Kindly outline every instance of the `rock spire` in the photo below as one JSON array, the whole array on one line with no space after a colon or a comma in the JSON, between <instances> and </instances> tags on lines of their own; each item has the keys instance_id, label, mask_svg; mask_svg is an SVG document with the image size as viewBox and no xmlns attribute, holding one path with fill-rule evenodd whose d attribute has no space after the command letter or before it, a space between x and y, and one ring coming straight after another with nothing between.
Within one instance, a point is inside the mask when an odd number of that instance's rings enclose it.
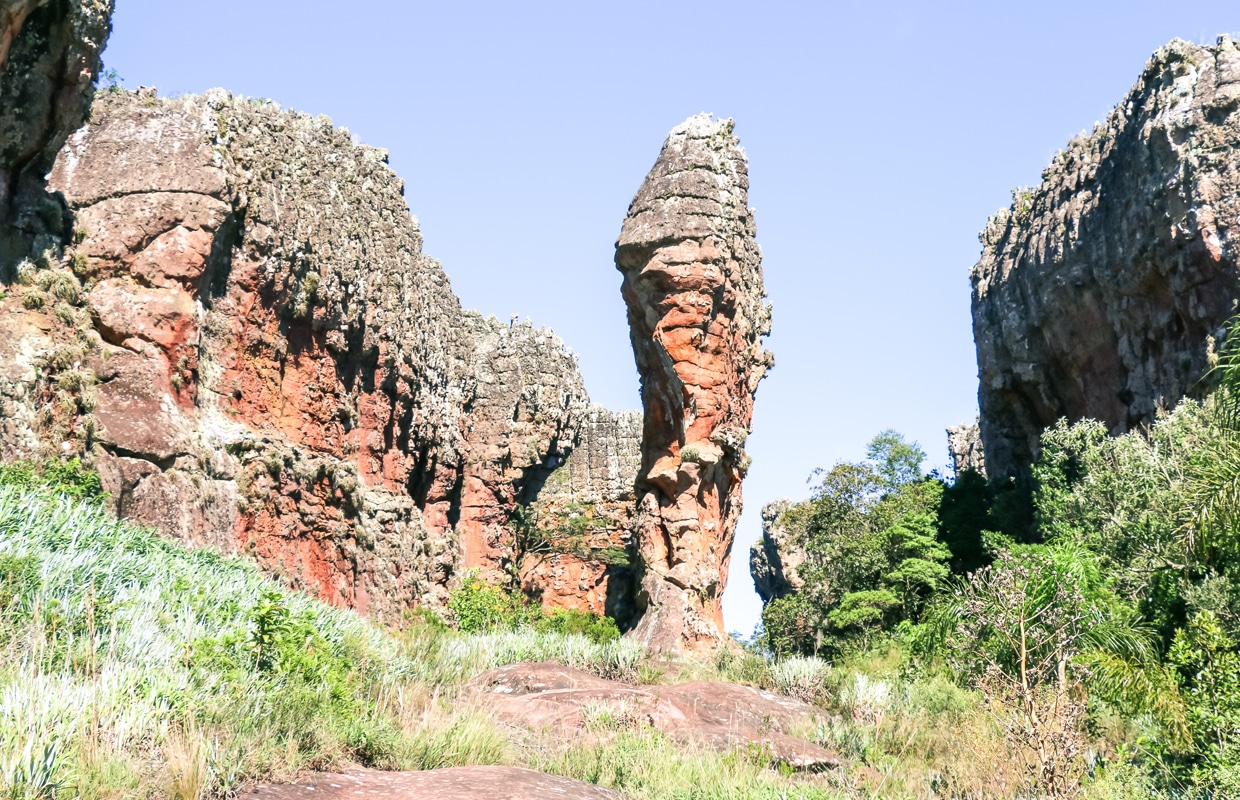
<instances>
[{"instance_id":1,"label":"rock spire","mask_svg":"<svg viewBox=\"0 0 1240 800\"><path fill-rule=\"evenodd\" d=\"M741 483L750 461L743 448L750 430L755 390L774 360L761 343L770 330L771 308L766 302L753 213L747 204L747 158L733 133L733 122L699 114L672 130L650 173L632 201L616 247L615 262L621 273L645 416L633 533L639 564L636 637L655 649L678 654L709 649L725 638L721 604L737 520L741 511Z\"/></svg>"}]
</instances>

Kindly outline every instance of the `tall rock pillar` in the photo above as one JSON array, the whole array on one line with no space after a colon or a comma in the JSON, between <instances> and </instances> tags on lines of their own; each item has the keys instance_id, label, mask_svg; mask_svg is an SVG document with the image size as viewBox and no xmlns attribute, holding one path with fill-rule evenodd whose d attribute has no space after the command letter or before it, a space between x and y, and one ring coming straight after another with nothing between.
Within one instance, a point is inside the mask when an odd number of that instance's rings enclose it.
<instances>
[{"instance_id":1,"label":"tall rock pillar","mask_svg":"<svg viewBox=\"0 0 1240 800\"><path fill-rule=\"evenodd\" d=\"M771 307L767 305L752 210L747 207L747 159L733 132L733 122L699 114L671 131L655 164L631 204L617 244L615 261L624 278L623 286L644 408L641 470L638 475L634 534L639 564L638 623L633 634L654 650L679 654L710 649L725 638L721 603L737 519L741 511L741 482L750 461L743 448L749 432L756 387L774 361L761 342L770 331Z\"/></svg>"}]
</instances>

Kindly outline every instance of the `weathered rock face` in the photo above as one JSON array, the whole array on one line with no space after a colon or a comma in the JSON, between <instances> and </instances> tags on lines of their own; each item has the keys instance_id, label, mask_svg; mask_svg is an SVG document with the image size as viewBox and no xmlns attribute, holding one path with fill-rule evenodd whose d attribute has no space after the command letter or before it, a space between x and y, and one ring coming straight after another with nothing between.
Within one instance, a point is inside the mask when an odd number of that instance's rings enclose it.
<instances>
[{"instance_id":1,"label":"weathered rock face","mask_svg":"<svg viewBox=\"0 0 1240 800\"><path fill-rule=\"evenodd\" d=\"M81 124L89 108L100 67L100 56L110 33L113 0L0 0L0 280L11 280L13 267L26 257L41 258L46 251L56 252L70 233L69 217L62 201L46 192L44 178L66 138Z\"/></svg>"},{"instance_id":2,"label":"weathered rock face","mask_svg":"<svg viewBox=\"0 0 1240 800\"><path fill-rule=\"evenodd\" d=\"M316 119L217 92L167 101L146 90L101 94L89 125L72 135L49 178L72 208L74 248L61 262L25 265L0 306L0 457L55 453L92 455L121 515L155 525L180 540L229 552L247 550L268 571L327 600L394 622L408 605L439 602L455 574L472 567L499 576L513 568L512 515L568 457L589 404L573 357L550 331L506 324L461 309L440 266L421 252L421 236L382 151L354 144L348 132Z\"/></svg>"},{"instance_id":3,"label":"weathered rock face","mask_svg":"<svg viewBox=\"0 0 1240 800\"><path fill-rule=\"evenodd\" d=\"M1042 184L1034 190L1015 192L1012 208L998 212L981 235L984 251L972 273L974 330L979 368L980 425L987 470L993 479L1022 474L1036 455L1041 430L1061 417L1100 419L1116 434L1152 420L1157 410L1208 388L1200 381L1222 324L1235 313L1240 283L1240 45L1223 36L1213 48L1176 40L1156 53L1129 95L1093 133L1074 140L1044 171Z\"/></svg>"},{"instance_id":4,"label":"weathered rock face","mask_svg":"<svg viewBox=\"0 0 1240 800\"><path fill-rule=\"evenodd\" d=\"M577 441L569 460L551 475L532 505L522 555L521 585L526 594L540 599L545 607L578 609L609 615L626 626L634 617L631 529L635 504L634 486L641 459L642 415L636 412L613 412L596 405L590 408L579 428Z\"/></svg>"},{"instance_id":5,"label":"weathered rock face","mask_svg":"<svg viewBox=\"0 0 1240 800\"><path fill-rule=\"evenodd\" d=\"M754 392L774 360L762 347L762 339L770 330L770 307L766 304L753 213L747 206L747 159L732 132L733 123L699 115L672 130L657 161L632 202L617 244L616 265L621 272L645 415L634 534L641 578L637 604L641 617L634 634L658 651L677 652L706 649L725 639L721 603L735 527L741 508L741 482L749 463L743 447L750 428Z\"/></svg>"},{"instance_id":6,"label":"weathered rock face","mask_svg":"<svg viewBox=\"0 0 1240 800\"><path fill-rule=\"evenodd\" d=\"M986 473L984 449L982 443L980 427L978 422L950 427L947 430L948 450L952 460L954 474L958 476L967 470L971 469L984 476Z\"/></svg>"},{"instance_id":7,"label":"weathered rock face","mask_svg":"<svg viewBox=\"0 0 1240 800\"><path fill-rule=\"evenodd\" d=\"M750 572L756 591L762 599L764 605L774 599L780 598L799 590L803 582L797 574L797 567L804 562L806 557L803 547L796 542L787 527L781 523L780 518L792 505L791 501L783 499L766 504L762 510L762 537L751 546L750 557Z\"/></svg>"}]
</instances>

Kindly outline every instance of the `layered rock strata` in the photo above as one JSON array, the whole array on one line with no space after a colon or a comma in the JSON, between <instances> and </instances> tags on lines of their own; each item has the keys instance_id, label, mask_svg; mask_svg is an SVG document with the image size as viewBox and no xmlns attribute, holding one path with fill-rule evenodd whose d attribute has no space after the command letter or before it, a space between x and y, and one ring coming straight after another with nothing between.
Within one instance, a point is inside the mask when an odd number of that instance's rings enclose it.
<instances>
[{"instance_id":1,"label":"layered rock strata","mask_svg":"<svg viewBox=\"0 0 1240 800\"><path fill-rule=\"evenodd\" d=\"M747 205L747 159L732 131L734 123L700 114L674 129L630 206L616 248L615 262L621 273L644 410L642 461L636 488L637 513L633 529L640 579L636 603L640 619L633 634L653 649L674 653L700 651L725 641L721 603L737 519L741 510L741 482L750 462L743 445L749 433L755 390L774 360L761 343L770 330L771 309L766 303L753 214Z\"/></svg>"},{"instance_id":2,"label":"layered rock strata","mask_svg":"<svg viewBox=\"0 0 1240 800\"><path fill-rule=\"evenodd\" d=\"M59 250L71 233L70 217L63 201L47 192L44 179L65 139L82 123L88 111L101 66L100 56L111 30L112 0L0 0L0 281L12 281L15 266L24 259L59 258Z\"/></svg>"},{"instance_id":3,"label":"layered rock strata","mask_svg":"<svg viewBox=\"0 0 1240 800\"><path fill-rule=\"evenodd\" d=\"M1060 418L1099 418L1116 434L1151 421L1158 410L1209 388L1202 379L1226 321L1235 314L1240 282L1240 45L1223 36L1214 47L1174 41L1154 54L1132 91L1093 133L1079 137L1053 159L1037 189L1014 191L1012 206L995 214L981 235L983 254L971 273L973 321L979 371L980 430L988 472L993 479L1023 475L1036 455L1042 429Z\"/></svg>"},{"instance_id":4,"label":"layered rock strata","mask_svg":"<svg viewBox=\"0 0 1240 800\"><path fill-rule=\"evenodd\" d=\"M422 253L420 233L383 151L359 145L329 121L220 93L167 100L148 90L100 94L90 124L71 136L49 178L73 211L72 246L62 260L26 265L0 305L0 456L83 454L93 458L121 515L154 525L187 543L252 554L264 569L329 601L394 622L407 606L440 602L456 574L472 567L499 579L517 570L511 520L570 453L589 405L574 358L553 333L524 324L504 324L461 309L439 264Z\"/></svg>"},{"instance_id":5,"label":"layered rock strata","mask_svg":"<svg viewBox=\"0 0 1240 800\"><path fill-rule=\"evenodd\" d=\"M590 407L579 428L575 446L567 462L550 476L530 508L522 544L522 588L528 596L538 598L545 607L574 609L609 615L626 626L637 612L633 605L633 554L631 550L631 529L635 505L635 483L641 460L642 416L639 412L614 412L596 405Z\"/></svg>"}]
</instances>

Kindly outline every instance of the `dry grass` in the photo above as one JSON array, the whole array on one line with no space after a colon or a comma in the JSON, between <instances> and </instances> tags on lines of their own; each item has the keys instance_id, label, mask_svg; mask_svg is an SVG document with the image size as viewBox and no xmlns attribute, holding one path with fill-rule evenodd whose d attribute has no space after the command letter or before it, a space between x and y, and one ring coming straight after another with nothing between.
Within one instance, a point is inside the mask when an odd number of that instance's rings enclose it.
<instances>
[{"instance_id":1,"label":"dry grass","mask_svg":"<svg viewBox=\"0 0 1240 800\"><path fill-rule=\"evenodd\" d=\"M208 785L209 773L206 750L207 745L200 731L191 723L184 728L172 730L164 742L163 753L168 780L167 797L171 800L202 800Z\"/></svg>"}]
</instances>

